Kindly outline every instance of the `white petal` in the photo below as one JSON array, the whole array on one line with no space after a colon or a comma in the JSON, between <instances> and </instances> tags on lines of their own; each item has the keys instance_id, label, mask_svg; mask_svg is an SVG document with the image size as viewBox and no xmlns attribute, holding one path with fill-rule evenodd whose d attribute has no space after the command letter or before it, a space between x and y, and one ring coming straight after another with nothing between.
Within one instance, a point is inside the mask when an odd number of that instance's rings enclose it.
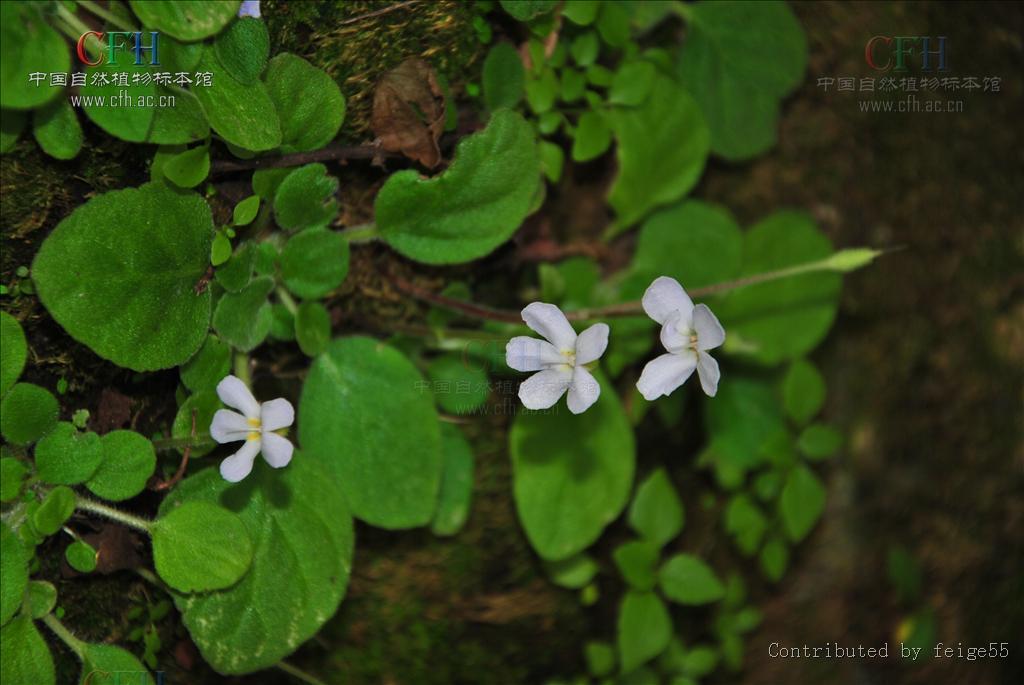
<instances>
[{"instance_id":1,"label":"white petal","mask_svg":"<svg viewBox=\"0 0 1024 685\"><path fill-rule=\"evenodd\" d=\"M293 444L287 439L275 433L269 432L264 432L262 439L262 453L264 458L270 466L277 468L281 468L287 465L291 460L294 449Z\"/></svg>"},{"instance_id":2,"label":"white petal","mask_svg":"<svg viewBox=\"0 0 1024 685\"><path fill-rule=\"evenodd\" d=\"M588 364L600 358L607 348L610 329L608 325L603 323L597 323L584 330L578 337L576 343L576 365Z\"/></svg>"},{"instance_id":3,"label":"white petal","mask_svg":"<svg viewBox=\"0 0 1024 685\"><path fill-rule=\"evenodd\" d=\"M211 438L219 443L233 442L246 439L248 434L254 429L245 417L231 410L220 409L215 412L209 430Z\"/></svg>"},{"instance_id":4,"label":"white petal","mask_svg":"<svg viewBox=\"0 0 1024 685\"><path fill-rule=\"evenodd\" d=\"M529 409L546 409L554 405L566 391L572 380L572 372L568 366L538 372L527 379L520 385L518 394L524 406Z\"/></svg>"},{"instance_id":5,"label":"white petal","mask_svg":"<svg viewBox=\"0 0 1024 685\"><path fill-rule=\"evenodd\" d=\"M687 380L693 372L697 362L696 355L690 354L666 354L658 357L646 364L636 387L649 402L661 396L670 394Z\"/></svg>"},{"instance_id":6,"label":"white petal","mask_svg":"<svg viewBox=\"0 0 1024 685\"><path fill-rule=\"evenodd\" d=\"M244 445L233 455L223 460L220 465L220 472L223 478L230 482L238 482L245 478L252 470L254 460L261 447L260 439L246 441Z\"/></svg>"},{"instance_id":7,"label":"white petal","mask_svg":"<svg viewBox=\"0 0 1024 685\"><path fill-rule=\"evenodd\" d=\"M568 391L567 402L569 410L574 414L579 414L585 411L596 402L599 397L601 388L594 376L584 367L576 366L573 375L572 382Z\"/></svg>"},{"instance_id":8,"label":"white petal","mask_svg":"<svg viewBox=\"0 0 1024 685\"><path fill-rule=\"evenodd\" d=\"M518 336L511 339L506 346L506 362L509 367L518 371L537 371L552 365L565 363L566 359L553 344L547 341L523 336Z\"/></svg>"},{"instance_id":9,"label":"white petal","mask_svg":"<svg viewBox=\"0 0 1024 685\"><path fill-rule=\"evenodd\" d=\"M273 431L290 426L294 423L294 418L295 414L293 405L286 399L282 398L278 398L262 404L260 414L261 422L261 426L264 431Z\"/></svg>"},{"instance_id":10,"label":"white petal","mask_svg":"<svg viewBox=\"0 0 1024 685\"><path fill-rule=\"evenodd\" d=\"M523 309L521 313L523 319L528 327L541 335L549 341L560 351L574 351L577 336L574 330L560 309L552 304L534 302Z\"/></svg>"},{"instance_id":11,"label":"white petal","mask_svg":"<svg viewBox=\"0 0 1024 685\"><path fill-rule=\"evenodd\" d=\"M720 377L720 370L717 361L705 351L698 352L698 360L697 369L702 388L707 395L711 397L715 397Z\"/></svg>"},{"instance_id":12,"label":"white petal","mask_svg":"<svg viewBox=\"0 0 1024 685\"><path fill-rule=\"evenodd\" d=\"M230 374L219 382L216 389L218 395L224 404L239 410L246 418L259 418L260 414L259 404L243 381Z\"/></svg>"},{"instance_id":13,"label":"white petal","mask_svg":"<svg viewBox=\"0 0 1024 685\"><path fill-rule=\"evenodd\" d=\"M673 312L679 311L683 314L684 318L688 318L693 308L692 302L681 285L673 278L662 276L654 280L646 291L642 299L642 304L645 312L658 323L663 324Z\"/></svg>"},{"instance_id":14,"label":"white petal","mask_svg":"<svg viewBox=\"0 0 1024 685\"><path fill-rule=\"evenodd\" d=\"M705 350L713 349L721 345L725 339L725 332L719 321L707 306L699 303L693 310L693 327L698 337L698 350Z\"/></svg>"},{"instance_id":15,"label":"white petal","mask_svg":"<svg viewBox=\"0 0 1024 685\"><path fill-rule=\"evenodd\" d=\"M662 344L668 352L676 354L680 353L690 348L690 330L689 321L684 321L682 313L677 311L669 315L664 324L660 332L660 339Z\"/></svg>"},{"instance_id":16,"label":"white petal","mask_svg":"<svg viewBox=\"0 0 1024 685\"><path fill-rule=\"evenodd\" d=\"M260 18L260 4L259 0L244 0L241 4L238 11L238 17L249 17Z\"/></svg>"}]
</instances>

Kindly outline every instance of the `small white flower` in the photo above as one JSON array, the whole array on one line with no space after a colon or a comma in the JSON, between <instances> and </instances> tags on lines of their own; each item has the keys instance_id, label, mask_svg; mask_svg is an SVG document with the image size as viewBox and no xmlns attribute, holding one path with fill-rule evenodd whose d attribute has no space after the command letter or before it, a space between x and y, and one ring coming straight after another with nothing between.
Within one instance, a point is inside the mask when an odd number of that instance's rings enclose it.
<instances>
[{"instance_id":1,"label":"small white flower","mask_svg":"<svg viewBox=\"0 0 1024 685\"><path fill-rule=\"evenodd\" d=\"M260 18L260 4L259 0L244 0L241 4L238 11L238 17L249 17Z\"/></svg>"},{"instance_id":2,"label":"small white flower","mask_svg":"<svg viewBox=\"0 0 1024 685\"><path fill-rule=\"evenodd\" d=\"M243 381L230 374L219 382L216 389L218 395L224 404L239 410L241 414L233 411L221 409L216 412L210 426L210 435L218 443L245 441L244 445L233 455L225 459L220 466L220 473L225 480L232 482L241 481L251 472L256 455L262 451L265 461L274 468L282 468L290 462L295 447L289 440L274 432L292 425L294 421L294 408L288 400L280 398L259 404Z\"/></svg>"},{"instance_id":3,"label":"small white flower","mask_svg":"<svg viewBox=\"0 0 1024 685\"><path fill-rule=\"evenodd\" d=\"M520 385L519 396L524 406L530 409L545 409L551 407L568 391L567 405L572 413L580 414L596 402L600 394L600 385L584 366L600 358L608 345L609 327L603 323L594 324L578 336L561 310L553 304L534 302L522 310L522 318L528 327L547 339L543 340L522 336L513 337L506 346L506 364L517 371L538 371Z\"/></svg>"},{"instance_id":4,"label":"small white flower","mask_svg":"<svg viewBox=\"0 0 1024 685\"><path fill-rule=\"evenodd\" d=\"M704 393L715 397L720 376L719 365L706 351L721 346L725 338L724 329L709 308L703 304L695 306L681 285L675 279L663 276L656 279L647 289L642 300L644 310L654 320L662 325L660 340L668 352L647 363L636 386L647 401L670 394L688 379L696 368Z\"/></svg>"}]
</instances>

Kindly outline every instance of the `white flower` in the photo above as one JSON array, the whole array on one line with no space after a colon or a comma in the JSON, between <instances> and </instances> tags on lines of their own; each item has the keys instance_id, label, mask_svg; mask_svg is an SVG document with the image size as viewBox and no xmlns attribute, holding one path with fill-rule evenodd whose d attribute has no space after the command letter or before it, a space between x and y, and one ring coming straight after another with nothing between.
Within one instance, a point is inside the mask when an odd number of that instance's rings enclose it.
<instances>
[{"instance_id":1,"label":"white flower","mask_svg":"<svg viewBox=\"0 0 1024 685\"><path fill-rule=\"evenodd\" d=\"M244 0L241 4L238 11L238 17L249 17L260 18L260 4L259 0Z\"/></svg>"},{"instance_id":2,"label":"white flower","mask_svg":"<svg viewBox=\"0 0 1024 685\"><path fill-rule=\"evenodd\" d=\"M696 367L703 391L712 398L716 393L720 375L718 364L706 351L721 346L725 338L724 329L709 308L703 304L695 306L681 285L675 279L663 276L656 279L647 289L642 300L644 310L654 320L662 325L660 340L668 352L647 363L637 384L637 388L648 401L670 394L687 380Z\"/></svg>"},{"instance_id":3,"label":"white flower","mask_svg":"<svg viewBox=\"0 0 1024 685\"><path fill-rule=\"evenodd\" d=\"M594 324L578 336L560 309L552 304L534 302L522 310L522 317L528 327L543 336L546 341L519 335L513 338L506 345L506 363L511 368L520 371L538 371L520 385L519 396L524 406L530 409L545 409L551 407L568 391L567 405L572 413L579 414L591 406L600 396L600 385L584 366L600 358L608 345L609 327L603 323Z\"/></svg>"},{"instance_id":4,"label":"white flower","mask_svg":"<svg viewBox=\"0 0 1024 685\"><path fill-rule=\"evenodd\" d=\"M288 400L280 398L259 404L243 381L231 374L218 383L216 390L223 403L240 410L241 414L233 411L221 409L216 412L210 426L210 435L218 443L245 441L244 445L233 455L225 459L220 466L220 473L225 480L232 482L241 481L251 472L256 455L261 451L266 462L274 468L282 468L290 462L294 448L290 441L274 431L290 426L294 421L294 408Z\"/></svg>"}]
</instances>

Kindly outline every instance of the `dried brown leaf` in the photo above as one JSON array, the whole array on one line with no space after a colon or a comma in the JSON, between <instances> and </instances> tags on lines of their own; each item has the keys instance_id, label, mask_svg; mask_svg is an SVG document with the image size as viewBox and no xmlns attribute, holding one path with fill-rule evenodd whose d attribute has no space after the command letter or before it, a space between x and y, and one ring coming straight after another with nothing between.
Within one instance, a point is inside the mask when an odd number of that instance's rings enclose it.
<instances>
[{"instance_id":1,"label":"dried brown leaf","mask_svg":"<svg viewBox=\"0 0 1024 685\"><path fill-rule=\"evenodd\" d=\"M445 118L444 96L433 70L424 60L412 58L405 61L382 77L375 91L371 126L383 149L390 152L399 152L428 168L433 168L439 163L441 158L438 141L443 131Z\"/></svg>"}]
</instances>

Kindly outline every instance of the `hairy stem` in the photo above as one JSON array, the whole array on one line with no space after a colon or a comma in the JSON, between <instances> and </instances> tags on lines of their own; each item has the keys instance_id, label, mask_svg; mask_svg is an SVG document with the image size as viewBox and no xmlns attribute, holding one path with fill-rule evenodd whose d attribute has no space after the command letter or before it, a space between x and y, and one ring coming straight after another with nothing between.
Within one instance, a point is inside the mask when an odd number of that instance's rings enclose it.
<instances>
[{"instance_id":1,"label":"hairy stem","mask_svg":"<svg viewBox=\"0 0 1024 685\"><path fill-rule=\"evenodd\" d=\"M84 651L87 644L75 637L51 612L42 618L43 623L74 652L80 660L84 659Z\"/></svg>"},{"instance_id":2,"label":"hairy stem","mask_svg":"<svg viewBox=\"0 0 1024 685\"><path fill-rule=\"evenodd\" d=\"M244 382L247 387L252 387L252 383L249 356L244 352L236 351L234 355L233 368L234 375Z\"/></svg>"},{"instance_id":3,"label":"hairy stem","mask_svg":"<svg viewBox=\"0 0 1024 685\"><path fill-rule=\"evenodd\" d=\"M105 8L90 0L78 0L78 5L92 14L104 20L109 24L123 31L128 31L133 32L138 29L126 23L121 19Z\"/></svg>"},{"instance_id":4,"label":"hairy stem","mask_svg":"<svg viewBox=\"0 0 1024 685\"><path fill-rule=\"evenodd\" d=\"M76 506L77 509L100 515L128 526L149 534L151 531L152 521L130 514L93 500L87 498L81 495L77 495Z\"/></svg>"},{"instance_id":5,"label":"hairy stem","mask_svg":"<svg viewBox=\"0 0 1024 685\"><path fill-rule=\"evenodd\" d=\"M322 680L308 673L285 661L281 661L274 665L280 670L309 685L326 685Z\"/></svg>"},{"instance_id":6,"label":"hairy stem","mask_svg":"<svg viewBox=\"0 0 1024 685\"><path fill-rule=\"evenodd\" d=\"M152 441L155 449L158 451L164 451L174 449L183 449L188 447L197 448L211 446L217 444L206 434L197 434L196 437L174 438L169 438Z\"/></svg>"},{"instance_id":7,"label":"hairy stem","mask_svg":"<svg viewBox=\"0 0 1024 685\"><path fill-rule=\"evenodd\" d=\"M298 313L298 306L293 297L282 287L277 287L276 292L281 303L293 317Z\"/></svg>"},{"instance_id":8,"label":"hairy stem","mask_svg":"<svg viewBox=\"0 0 1024 685\"><path fill-rule=\"evenodd\" d=\"M339 232L344 237L351 243L363 243L372 241L378 239L379 233L374 223L369 223L345 228Z\"/></svg>"}]
</instances>

